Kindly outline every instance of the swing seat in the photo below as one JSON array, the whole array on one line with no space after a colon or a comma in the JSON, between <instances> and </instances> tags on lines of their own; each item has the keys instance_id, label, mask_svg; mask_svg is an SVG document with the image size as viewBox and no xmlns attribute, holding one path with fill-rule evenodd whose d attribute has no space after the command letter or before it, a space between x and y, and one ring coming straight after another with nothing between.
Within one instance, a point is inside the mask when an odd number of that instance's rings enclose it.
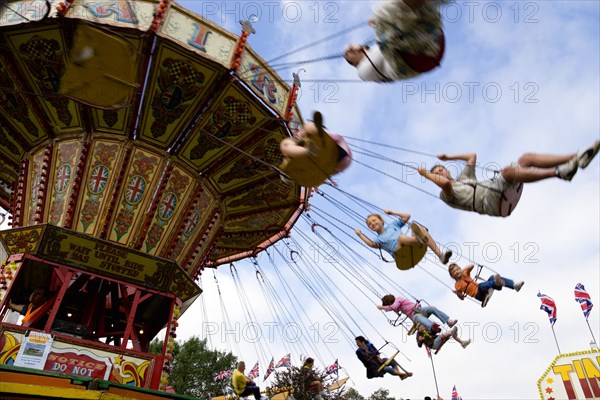
<instances>
[{"instance_id":1,"label":"swing seat","mask_svg":"<svg viewBox=\"0 0 600 400\"><path fill-rule=\"evenodd\" d=\"M412 268L421 261L424 257L427 250L427 246L423 244L418 244L416 245L402 245L395 251L394 255L394 259L396 263L397 268L401 270L407 270Z\"/></svg>"},{"instance_id":2,"label":"swing seat","mask_svg":"<svg viewBox=\"0 0 600 400\"><path fill-rule=\"evenodd\" d=\"M499 213L501 217L505 217L509 216L517 205L519 201L522 194L523 188L523 183L519 183L519 184L509 188L502 192L501 196L500 207Z\"/></svg>"},{"instance_id":3,"label":"swing seat","mask_svg":"<svg viewBox=\"0 0 600 400\"><path fill-rule=\"evenodd\" d=\"M300 185L307 187L317 187L323 183L336 171L338 159L338 146L328 134L312 135L305 140L305 147L309 147L309 142L313 142L319 150L318 155L308 155L284 161L279 167L283 172Z\"/></svg>"},{"instance_id":4,"label":"swing seat","mask_svg":"<svg viewBox=\"0 0 600 400\"><path fill-rule=\"evenodd\" d=\"M379 373L381 373L385 367L387 367L394 359L399 353L399 350L393 354L393 355L380 365L377 371Z\"/></svg>"},{"instance_id":5,"label":"swing seat","mask_svg":"<svg viewBox=\"0 0 600 400\"><path fill-rule=\"evenodd\" d=\"M417 72L422 73L430 71L439 66L444 54L445 50L445 36L443 30L441 30L439 41L439 49L438 53L434 56L430 56L422 54L415 54L403 52L400 54L405 63L412 69Z\"/></svg>"},{"instance_id":6,"label":"swing seat","mask_svg":"<svg viewBox=\"0 0 600 400\"><path fill-rule=\"evenodd\" d=\"M481 306L482 308L486 307L486 306L491 298L494 291L494 289L493 288L489 288L487 293L483 300L482 299Z\"/></svg>"},{"instance_id":7,"label":"swing seat","mask_svg":"<svg viewBox=\"0 0 600 400\"><path fill-rule=\"evenodd\" d=\"M81 23L76 29L64 76L61 81L60 93L75 100L98 108L107 109L121 108L130 104L133 97L134 91L137 87L136 80L137 65L134 50L125 39L108 34L104 31Z\"/></svg>"},{"instance_id":8,"label":"swing seat","mask_svg":"<svg viewBox=\"0 0 600 400\"><path fill-rule=\"evenodd\" d=\"M407 334L409 336L415 334L418 329L418 328L420 325L419 323L415 322L408 331Z\"/></svg>"},{"instance_id":9,"label":"swing seat","mask_svg":"<svg viewBox=\"0 0 600 400\"><path fill-rule=\"evenodd\" d=\"M328 386L327 389L328 392L331 392L340 388L349 380L349 377L344 377L346 378L339 379Z\"/></svg>"}]
</instances>

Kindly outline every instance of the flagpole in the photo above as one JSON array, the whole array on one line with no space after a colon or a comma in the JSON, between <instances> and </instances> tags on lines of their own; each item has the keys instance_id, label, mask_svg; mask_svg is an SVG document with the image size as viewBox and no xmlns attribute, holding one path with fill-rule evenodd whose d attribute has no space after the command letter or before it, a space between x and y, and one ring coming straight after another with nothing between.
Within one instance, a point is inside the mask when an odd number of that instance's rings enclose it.
<instances>
[{"instance_id":1,"label":"flagpole","mask_svg":"<svg viewBox=\"0 0 600 400\"><path fill-rule=\"evenodd\" d=\"M552 323L551 327L552 331L558 351L559 354L562 354L559 347L557 339L555 333L554 329L554 325Z\"/></svg>"},{"instance_id":2,"label":"flagpole","mask_svg":"<svg viewBox=\"0 0 600 400\"><path fill-rule=\"evenodd\" d=\"M434 380L436 388L437 397L440 398L439 391L436 374L434 365L433 361L433 357L430 356L431 363L433 372Z\"/></svg>"},{"instance_id":3,"label":"flagpole","mask_svg":"<svg viewBox=\"0 0 600 400\"><path fill-rule=\"evenodd\" d=\"M586 319L586 323L593 339L593 342L596 343L597 343L592 330L590 326L587 317Z\"/></svg>"}]
</instances>

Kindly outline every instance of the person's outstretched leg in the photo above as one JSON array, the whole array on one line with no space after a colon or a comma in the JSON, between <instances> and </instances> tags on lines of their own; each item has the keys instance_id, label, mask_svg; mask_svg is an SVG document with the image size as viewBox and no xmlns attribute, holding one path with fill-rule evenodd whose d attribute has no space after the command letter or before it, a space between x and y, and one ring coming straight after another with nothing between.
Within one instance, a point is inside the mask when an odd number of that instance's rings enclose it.
<instances>
[{"instance_id":1,"label":"person's outstretched leg","mask_svg":"<svg viewBox=\"0 0 600 400\"><path fill-rule=\"evenodd\" d=\"M518 161L518 166L509 166L504 168L501 172L504 179L508 182L516 182L529 183L555 177L569 181L573 178L577 171L578 167L582 168L586 168L600 150L600 140L596 140L592 145L581 152L581 154L574 153L563 155L551 155L532 153L526 153L521 156Z\"/></svg>"},{"instance_id":2,"label":"person's outstretched leg","mask_svg":"<svg viewBox=\"0 0 600 400\"><path fill-rule=\"evenodd\" d=\"M504 282L504 286L508 288L512 289L518 292L524 284L524 282L523 281L515 282L512 280L508 278L502 277L499 278Z\"/></svg>"},{"instance_id":3,"label":"person's outstretched leg","mask_svg":"<svg viewBox=\"0 0 600 400\"><path fill-rule=\"evenodd\" d=\"M460 343L463 348L466 348L471 342L471 340L470 339L462 340L462 339L458 337L457 332L453 332L452 337L453 338L458 342Z\"/></svg>"},{"instance_id":4,"label":"person's outstretched leg","mask_svg":"<svg viewBox=\"0 0 600 400\"><path fill-rule=\"evenodd\" d=\"M528 183L556 177L565 180L570 181L577 171L578 165L578 158L576 153L562 156L544 155L528 153L519 158L518 166L507 166L501 172L503 178L508 182L517 182Z\"/></svg>"},{"instance_id":5,"label":"person's outstretched leg","mask_svg":"<svg viewBox=\"0 0 600 400\"><path fill-rule=\"evenodd\" d=\"M596 140L593 145L582 151L579 156L579 161L578 163L580 168L585 169L593 159L597 155L600 150L600 140Z\"/></svg>"},{"instance_id":6,"label":"person's outstretched leg","mask_svg":"<svg viewBox=\"0 0 600 400\"><path fill-rule=\"evenodd\" d=\"M420 307L417 311L423 313L428 317L433 314L434 315L443 323L447 324L450 328L454 327L458 321L456 320L450 319L448 315L443 312L436 307L432 306L429 306L425 307Z\"/></svg>"},{"instance_id":7,"label":"person's outstretched leg","mask_svg":"<svg viewBox=\"0 0 600 400\"><path fill-rule=\"evenodd\" d=\"M410 224L411 230L414 234L416 238L420 243L424 244L436 254L443 265L447 264L453 253L449 250L447 250L443 254L430 234L424 227L414 222Z\"/></svg>"}]
</instances>

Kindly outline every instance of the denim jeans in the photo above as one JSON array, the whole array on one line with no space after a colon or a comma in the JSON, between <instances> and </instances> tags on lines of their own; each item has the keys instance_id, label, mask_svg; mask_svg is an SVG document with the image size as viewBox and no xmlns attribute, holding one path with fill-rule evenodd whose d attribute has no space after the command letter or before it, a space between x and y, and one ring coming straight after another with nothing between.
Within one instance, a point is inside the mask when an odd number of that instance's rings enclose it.
<instances>
[{"instance_id":1,"label":"denim jeans","mask_svg":"<svg viewBox=\"0 0 600 400\"><path fill-rule=\"evenodd\" d=\"M253 394L256 400L260 400L261 397L260 392L260 388L257 386L247 385L243 393L238 396L240 397L244 397Z\"/></svg>"},{"instance_id":2,"label":"denim jeans","mask_svg":"<svg viewBox=\"0 0 600 400\"><path fill-rule=\"evenodd\" d=\"M433 306L429 306L425 307L420 307L418 308L427 315L423 315L419 313L415 313L413 317L413 321L418 323L424 326L428 331L432 331L432 326L434 322L428 318L432 314L436 316L442 323L446 323L449 318L445 313Z\"/></svg>"},{"instance_id":3,"label":"denim jeans","mask_svg":"<svg viewBox=\"0 0 600 400\"><path fill-rule=\"evenodd\" d=\"M483 301L489 289L502 290L502 286L496 285L494 275L489 277L487 281L482 282L478 284L478 292L476 298L478 300ZM514 281L510 279L502 277L500 278L505 282L504 286L514 290Z\"/></svg>"}]
</instances>

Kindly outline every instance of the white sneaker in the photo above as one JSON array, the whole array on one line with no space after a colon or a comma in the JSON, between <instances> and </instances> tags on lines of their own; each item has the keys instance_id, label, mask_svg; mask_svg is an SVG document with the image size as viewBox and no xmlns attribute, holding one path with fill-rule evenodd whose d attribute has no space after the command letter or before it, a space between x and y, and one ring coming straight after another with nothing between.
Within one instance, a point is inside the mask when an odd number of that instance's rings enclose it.
<instances>
[{"instance_id":1,"label":"white sneaker","mask_svg":"<svg viewBox=\"0 0 600 400\"><path fill-rule=\"evenodd\" d=\"M462 347L465 348L471 343L471 340L469 339L465 340L464 340L462 344Z\"/></svg>"},{"instance_id":2,"label":"white sneaker","mask_svg":"<svg viewBox=\"0 0 600 400\"><path fill-rule=\"evenodd\" d=\"M580 168L585 169L590 163L600 150L600 140L597 140L593 145L586 149L579 155L579 159L578 163Z\"/></svg>"},{"instance_id":3,"label":"white sneaker","mask_svg":"<svg viewBox=\"0 0 600 400\"><path fill-rule=\"evenodd\" d=\"M439 258L440 262L445 265L447 264L452 256L452 251L448 250L442 254Z\"/></svg>"},{"instance_id":4,"label":"white sneaker","mask_svg":"<svg viewBox=\"0 0 600 400\"><path fill-rule=\"evenodd\" d=\"M451 336L457 333L458 329L458 327L457 326L453 326L455 327L451 327L453 328L449 331L448 332Z\"/></svg>"},{"instance_id":5,"label":"white sneaker","mask_svg":"<svg viewBox=\"0 0 600 400\"><path fill-rule=\"evenodd\" d=\"M576 173L579 163L579 158L580 157L576 156L567 162L556 167L555 172L556 170L556 176L562 179L567 181L571 181Z\"/></svg>"},{"instance_id":6,"label":"white sneaker","mask_svg":"<svg viewBox=\"0 0 600 400\"><path fill-rule=\"evenodd\" d=\"M494 291L494 290L495 289L491 288L489 289L488 289L487 293L482 302L481 305L482 308L486 306L491 298Z\"/></svg>"},{"instance_id":7,"label":"white sneaker","mask_svg":"<svg viewBox=\"0 0 600 400\"><path fill-rule=\"evenodd\" d=\"M458 321L455 319L449 319L447 322L448 327L452 328L453 327L457 324Z\"/></svg>"},{"instance_id":8,"label":"white sneaker","mask_svg":"<svg viewBox=\"0 0 600 400\"><path fill-rule=\"evenodd\" d=\"M524 284L524 281L519 281L521 282L518 282L513 285L513 289L517 292L519 292Z\"/></svg>"}]
</instances>

